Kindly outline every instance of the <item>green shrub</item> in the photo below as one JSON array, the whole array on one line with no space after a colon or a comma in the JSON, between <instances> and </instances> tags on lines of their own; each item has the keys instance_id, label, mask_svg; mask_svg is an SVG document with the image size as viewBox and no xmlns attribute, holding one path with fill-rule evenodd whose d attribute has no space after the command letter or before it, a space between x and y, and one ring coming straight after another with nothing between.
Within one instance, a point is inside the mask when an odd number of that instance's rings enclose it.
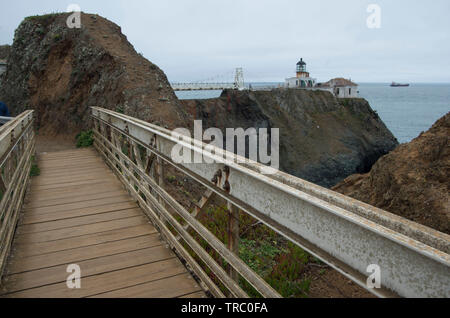
<instances>
[{"instance_id":1,"label":"green shrub","mask_svg":"<svg viewBox=\"0 0 450 318\"><path fill-rule=\"evenodd\" d=\"M45 29L42 27L40 27L36 29L36 32L40 35L44 35L45 33Z\"/></svg>"},{"instance_id":2,"label":"green shrub","mask_svg":"<svg viewBox=\"0 0 450 318\"><path fill-rule=\"evenodd\" d=\"M175 182L176 180L176 176L171 175L167 177L167 181L171 183Z\"/></svg>"},{"instance_id":3,"label":"green shrub","mask_svg":"<svg viewBox=\"0 0 450 318\"><path fill-rule=\"evenodd\" d=\"M307 270L307 263L315 262L315 258L296 245L284 239L268 227L258 223L256 220L244 213L240 213L239 219L240 229L239 256L249 267L265 280L278 292L284 297L308 297L311 280ZM199 221L204 225L221 241L226 245L229 239L227 230L228 218L228 212L226 206L218 206L212 205L197 217ZM227 262L203 239L195 231L190 230L191 234L199 243L223 268L227 268ZM262 296L244 279L239 276L239 285L250 297L257 298ZM211 274L207 267L202 266L223 292L227 291L215 276ZM190 254L201 264L201 260L191 251ZM183 245L188 249L188 245Z\"/></svg>"},{"instance_id":4,"label":"green shrub","mask_svg":"<svg viewBox=\"0 0 450 318\"><path fill-rule=\"evenodd\" d=\"M88 147L92 146L94 140L93 137L93 131L86 131L82 132L76 136L76 147L79 148Z\"/></svg>"},{"instance_id":5,"label":"green shrub","mask_svg":"<svg viewBox=\"0 0 450 318\"><path fill-rule=\"evenodd\" d=\"M29 16L25 18L25 20L30 21L37 23L40 23L46 25L50 24L54 19L56 17L59 15L63 14L61 13L51 13L49 14L39 15Z\"/></svg>"},{"instance_id":6,"label":"green shrub","mask_svg":"<svg viewBox=\"0 0 450 318\"><path fill-rule=\"evenodd\" d=\"M30 177L32 177L39 176L40 174L40 170L35 160L35 158L33 155L32 160L32 165L30 171Z\"/></svg>"}]
</instances>

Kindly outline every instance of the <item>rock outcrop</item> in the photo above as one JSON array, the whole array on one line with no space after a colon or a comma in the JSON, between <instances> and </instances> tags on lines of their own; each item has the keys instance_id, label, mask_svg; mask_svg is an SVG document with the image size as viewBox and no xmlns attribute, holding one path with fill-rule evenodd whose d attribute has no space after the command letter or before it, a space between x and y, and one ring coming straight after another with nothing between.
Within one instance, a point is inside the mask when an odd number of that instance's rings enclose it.
<instances>
[{"instance_id":1,"label":"rock outcrop","mask_svg":"<svg viewBox=\"0 0 450 318\"><path fill-rule=\"evenodd\" d=\"M38 126L41 134L74 134L89 126L89 106L99 106L118 111L171 128L186 126L187 116L171 88L165 75L158 67L137 53L122 33L119 26L97 15L81 14L82 28L69 29L66 24L68 14L53 14L26 18L16 30L13 44L10 51L7 71L2 76L2 84L0 88L0 100L5 101L15 115L29 108L36 109Z\"/></svg>"},{"instance_id":2,"label":"rock outcrop","mask_svg":"<svg viewBox=\"0 0 450 318\"><path fill-rule=\"evenodd\" d=\"M398 145L397 141L365 99L336 99L330 92L287 89L275 89L271 91L224 91L220 98L204 100L188 100L182 101L193 117L202 120L204 128L215 127L222 129L235 127L275 128L280 128L280 169L288 173L326 187L333 186L351 174L368 172L375 162Z\"/></svg>"},{"instance_id":3,"label":"rock outcrop","mask_svg":"<svg viewBox=\"0 0 450 318\"><path fill-rule=\"evenodd\" d=\"M9 55L10 49L11 48L10 45L0 45L0 60L7 60Z\"/></svg>"},{"instance_id":4,"label":"rock outcrop","mask_svg":"<svg viewBox=\"0 0 450 318\"><path fill-rule=\"evenodd\" d=\"M10 50L7 71L1 76L0 99L7 104L14 115L31 108L36 110L37 124L40 136L68 135L69 139L81 130L89 129L89 106L99 106L121 112L172 129L178 127L192 128L193 119L203 119L204 127L233 128L280 128L280 169L323 186L332 186L351 174L368 172L372 165L377 159L397 146L397 141L364 99L339 100L328 92L300 90L246 91L225 91L218 99L182 101L177 99L163 71L136 52L117 25L99 16L82 13L81 18L82 28L69 29L65 23L69 14L55 14L25 18L16 31L13 44Z\"/></svg>"},{"instance_id":5,"label":"rock outcrop","mask_svg":"<svg viewBox=\"0 0 450 318\"><path fill-rule=\"evenodd\" d=\"M444 117L437 121L432 128L409 143L403 144L392 152L378 160L369 173L362 175L352 175L332 189L334 190L380 208L448 234L450 234L450 141L450 113L447 113Z\"/></svg>"}]
</instances>

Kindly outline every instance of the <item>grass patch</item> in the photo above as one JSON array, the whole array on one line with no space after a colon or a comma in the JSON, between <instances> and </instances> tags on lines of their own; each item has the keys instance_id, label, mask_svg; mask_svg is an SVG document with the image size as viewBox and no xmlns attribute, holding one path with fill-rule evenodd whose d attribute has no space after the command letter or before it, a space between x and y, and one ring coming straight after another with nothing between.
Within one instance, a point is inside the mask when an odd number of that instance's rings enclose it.
<instances>
[{"instance_id":1,"label":"grass patch","mask_svg":"<svg viewBox=\"0 0 450 318\"><path fill-rule=\"evenodd\" d=\"M39 15L29 16L24 19L28 21L38 22L47 25L45 24L49 24L53 19L55 17L64 13L51 13L49 14Z\"/></svg>"},{"instance_id":2,"label":"grass patch","mask_svg":"<svg viewBox=\"0 0 450 318\"><path fill-rule=\"evenodd\" d=\"M286 240L266 226L257 222L257 221L245 213L241 213L239 218L240 228L240 233L239 256L249 267L270 284L274 289L284 297L307 297L310 285L310 280L305 272L308 262L314 261L304 250ZM199 216L199 221L203 224L218 238L226 245L229 239L227 230L228 218L228 212L225 206L212 206ZM241 288L251 297L262 297L250 284L241 277L239 281ZM219 264L226 267L226 262L213 250L209 246L207 242L203 240L199 240L201 244ZM192 233L195 238L196 234Z\"/></svg>"},{"instance_id":3,"label":"grass patch","mask_svg":"<svg viewBox=\"0 0 450 318\"><path fill-rule=\"evenodd\" d=\"M167 181L171 183L172 183L176 181L176 176L170 175L171 176L167 176Z\"/></svg>"},{"instance_id":4,"label":"grass patch","mask_svg":"<svg viewBox=\"0 0 450 318\"><path fill-rule=\"evenodd\" d=\"M34 156L32 156L32 163L30 171L30 177L35 177L40 175L40 169L37 164Z\"/></svg>"},{"instance_id":5,"label":"grass patch","mask_svg":"<svg viewBox=\"0 0 450 318\"><path fill-rule=\"evenodd\" d=\"M79 133L76 137L76 147L79 148L89 147L93 145L94 138L93 137L93 131L89 130L91 131L86 131Z\"/></svg>"}]
</instances>

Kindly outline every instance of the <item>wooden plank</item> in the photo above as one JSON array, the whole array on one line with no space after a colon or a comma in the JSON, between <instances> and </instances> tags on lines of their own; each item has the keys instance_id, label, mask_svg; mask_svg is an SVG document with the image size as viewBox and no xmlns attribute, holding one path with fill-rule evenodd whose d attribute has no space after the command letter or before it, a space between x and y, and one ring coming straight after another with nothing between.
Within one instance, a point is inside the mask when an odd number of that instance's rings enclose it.
<instances>
[{"instance_id":1,"label":"wooden plank","mask_svg":"<svg viewBox=\"0 0 450 318\"><path fill-rule=\"evenodd\" d=\"M80 196L88 194L98 194L115 190L124 190L123 186L119 185L110 185L107 183L101 186L96 185L76 188L70 191L65 190L61 191L42 191L34 192L27 197L27 203L32 202L32 203L42 201L46 201L56 199L60 199L75 196Z\"/></svg>"},{"instance_id":2,"label":"wooden plank","mask_svg":"<svg viewBox=\"0 0 450 318\"><path fill-rule=\"evenodd\" d=\"M113 183L110 177L106 177L108 178L103 178L96 180L88 180L69 182L62 184L57 184L42 186L37 187L31 186L31 191L42 190L49 190L54 189L69 188L75 186L77 186L90 185L103 183L120 184L118 180L116 179Z\"/></svg>"},{"instance_id":3,"label":"wooden plank","mask_svg":"<svg viewBox=\"0 0 450 318\"><path fill-rule=\"evenodd\" d=\"M176 297L187 295L202 297L204 294L172 251L161 241L158 233L115 175L107 168L102 159L97 153L90 150L74 150L38 155L41 175L32 179L31 193L28 197L16 231L15 237L0 295L7 297L85 297L94 296L109 297L109 293L124 293L130 289L130 293L153 293L159 297ZM69 275L66 271L68 264L79 264L82 272L82 289L67 289L66 280ZM150 288L159 288L157 282L167 281L169 285L158 291L148 291L137 286L147 286Z\"/></svg>"},{"instance_id":4,"label":"wooden plank","mask_svg":"<svg viewBox=\"0 0 450 318\"><path fill-rule=\"evenodd\" d=\"M42 170L48 172L58 172L66 170L67 171L82 171L84 167L85 168L87 169L91 168L96 167L96 168L103 167L101 162L96 162L88 164L85 164L82 168L78 165L72 165L68 162L64 162L66 163L61 167L52 165L42 167ZM39 161L37 165L42 166Z\"/></svg>"},{"instance_id":5,"label":"wooden plank","mask_svg":"<svg viewBox=\"0 0 450 318\"><path fill-rule=\"evenodd\" d=\"M143 236L132 238L85 247L39 255L22 258L11 257L8 269L8 275L20 273L54 266L77 263L87 260L137 250L163 245L159 239L158 235L152 234L154 235Z\"/></svg>"},{"instance_id":6,"label":"wooden plank","mask_svg":"<svg viewBox=\"0 0 450 318\"><path fill-rule=\"evenodd\" d=\"M31 213L35 214L44 213L68 211L78 209L92 207L100 205L118 202L123 202L129 199L129 196L125 194L121 194L114 197L110 197L95 199L87 201L74 202L74 203L61 204L48 207L44 207L30 208L23 211L26 213Z\"/></svg>"},{"instance_id":7,"label":"wooden plank","mask_svg":"<svg viewBox=\"0 0 450 318\"><path fill-rule=\"evenodd\" d=\"M39 297L50 297L50 293L56 291L60 293L58 297L62 297L68 289L65 283L68 275L66 271L68 265L63 265L7 276L4 282L4 286L2 290L2 294L33 288L32 290L9 296L18 297L28 297L32 296ZM159 262L163 265L167 266L164 260L176 259L170 250L162 246L157 246L151 248L108 256L89 260L78 263L81 270L82 280L88 277L120 270L148 264ZM47 286L45 285L53 284L63 282L62 286ZM88 289L82 286L81 290L89 295ZM35 288L42 286L41 288Z\"/></svg>"},{"instance_id":8,"label":"wooden plank","mask_svg":"<svg viewBox=\"0 0 450 318\"><path fill-rule=\"evenodd\" d=\"M15 241L16 240L18 244L25 244L33 242L40 242L53 241L65 238L73 237L96 233L97 232L105 231L143 224L147 224L148 220L143 216L135 217L92 224L75 227L44 232L24 234L20 235L16 235Z\"/></svg>"},{"instance_id":9,"label":"wooden plank","mask_svg":"<svg viewBox=\"0 0 450 318\"><path fill-rule=\"evenodd\" d=\"M47 177L33 180L33 187L38 187L46 185L59 184L64 184L68 182L73 182L77 181L86 180L101 179L99 178L105 179L110 178L111 180L115 180L113 173L97 172L96 173L92 173L84 175L71 176L53 177Z\"/></svg>"},{"instance_id":10,"label":"wooden plank","mask_svg":"<svg viewBox=\"0 0 450 318\"><path fill-rule=\"evenodd\" d=\"M189 274L183 273L165 279L161 279L130 287L97 295L94 297L107 298L168 298L177 297L202 290Z\"/></svg>"},{"instance_id":11,"label":"wooden plank","mask_svg":"<svg viewBox=\"0 0 450 318\"><path fill-rule=\"evenodd\" d=\"M138 207L138 205L128 197L124 196L122 202L112 203L108 203L101 205L92 207L77 209L66 211L60 211L47 213L33 214L31 213L23 214L18 224L21 225L39 223L60 220L73 218L83 216L93 215L97 214L106 213L132 208Z\"/></svg>"},{"instance_id":12,"label":"wooden plank","mask_svg":"<svg viewBox=\"0 0 450 318\"><path fill-rule=\"evenodd\" d=\"M28 210L33 209L63 205L74 203L78 203L81 201L90 201L119 196L124 194L123 188L118 190L112 190L98 193L81 195L75 195L68 197L36 201L31 201L27 203L24 207L25 212Z\"/></svg>"},{"instance_id":13,"label":"wooden plank","mask_svg":"<svg viewBox=\"0 0 450 318\"><path fill-rule=\"evenodd\" d=\"M90 166L83 169L75 168L71 168L54 170L42 169L40 171L40 175L34 178L35 180L47 178L50 179L55 179L67 177L73 177L85 175L86 176L93 173L103 173L106 175L110 175L110 171L109 171L104 167Z\"/></svg>"},{"instance_id":14,"label":"wooden plank","mask_svg":"<svg viewBox=\"0 0 450 318\"><path fill-rule=\"evenodd\" d=\"M94 155L90 153L85 153L87 154L70 154L48 157L50 156L43 156L42 154L38 155L38 160L44 162L59 162L63 160L72 160L76 159L76 160L80 159L84 159L99 158L99 156L98 155Z\"/></svg>"},{"instance_id":15,"label":"wooden plank","mask_svg":"<svg viewBox=\"0 0 450 318\"><path fill-rule=\"evenodd\" d=\"M53 241L36 243L22 244L15 244L12 253L15 257L26 257L50 253L59 251L75 249L75 248L96 245L109 242L146 235L150 235L158 232L153 228L149 231L148 224L128 227L81 236Z\"/></svg>"},{"instance_id":16,"label":"wooden plank","mask_svg":"<svg viewBox=\"0 0 450 318\"><path fill-rule=\"evenodd\" d=\"M91 151L73 151L75 152L69 151L54 152L48 153L40 153L38 158L42 158L46 160L50 160L52 159L59 158L58 159L67 157L78 156L88 157L93 156L98 156L98 155L95 151L89 150Z\"/></svg>"},{"instance_id":17,"label":"wooden plank","mask_svg":"<svg viewBox=\"0 0 450 318\"><path fill-rule=\"evenodd\" d=\"M26 197L27 201L35 200L41 198L41 197L45 198L47 197L51 198L52 196L56 197L60 197L72 193L78 193L91 190L93 191L101 189L110 187L111 188L117 187L123 189L125 189L121 183L112 183L108 181L103 182L95 183L84 185L78 185L67 187L62 187L54 189L47 191L45 189L32 192Z\"/></svg>"},{"instance_id":18,"label":"wooden plank","mask_svg":"<svg viewBox=\"0 0 450 318\"><path fill-rule=\"evenodd\" d=\"M94 150L93 152L93 149L88 148L85 148L81 149L77 149L65 150L50 152L43 152L39 154L40 157L47 158L54 158L60 156L64 156L76 154L84 154L82 153L91 154L96 154Z\"/></svg>"},{"instance_id":19,"label":"wooden plank","mask_svg":"<svg viewBox=\"0 0 450 318\"><path fill-rule=\"evenodd\" d=\"M83 169L67 169L51 171L47 170L41 170L41 172L39 176L35 177L36 180L40 178L55 177L71 176L82 175L87 175L91 173L100 172L109 173L110 171L105 167L95 165L95 166L86 167Z\"/></svg>"},{"instance_id":20,"label":"wooden plank","mask_svg":"<svg viewBox=\"0 0 450 318\"><path fill-rule=\"evenodd\" d=\"M68 159L64 159L53 161L40 160L39 165L43 167L56 168L62 168L70 166L71 167L79 166L82 167L85 165L90 164L95 164L102 165L103 163L101 158L99 157L90 157L81 159L74 160Z\"/></svg>"},{"instance_id":21,"label":"wooden plank","mask_svg":"<svg viewBox=\"0 0 450 318\"><path fill-rule=\"evenodd\" d=\"M82 216L74 218L59 220L40 223L30 224L18 226L16 230L16 234L34 233L66 228L108 221L138 216L142 216L142 212L139 208L130 209L117 211L85 216Z\"/></svg>"},{"instance_id":22,"label":"wooden plank","mask_svg":"<svg viewBox=\"0 0 450 318\"><path fill-rule=\"evenodd\" d=\"M58 161L66 159L77 159L92 158L96 158L100 157L98 155L86 152L85 154L81 153L67 154L55 156L51 156L40 154L38 156L38 160L46 161L47 162Z\"/></svg>"},{"instance_id":23,"label":"wooden plank","mask_svg":"<svg viewBox=\"0 0 450 318\"><path fill-rule=\"evenodd\" d=\"M75 163L67 162L61 162L57 165L53 164L45 164L41 162L38 163L38 166L44 170L49 171L54 171L63 170L69 168L76 170L76 169L81 170L85 168L86 167L96 166L100 166L103 164L101 160L102 159L97 159L93 160L89 160L81 162L82 161Z\"/></svg>"}]
</instances>

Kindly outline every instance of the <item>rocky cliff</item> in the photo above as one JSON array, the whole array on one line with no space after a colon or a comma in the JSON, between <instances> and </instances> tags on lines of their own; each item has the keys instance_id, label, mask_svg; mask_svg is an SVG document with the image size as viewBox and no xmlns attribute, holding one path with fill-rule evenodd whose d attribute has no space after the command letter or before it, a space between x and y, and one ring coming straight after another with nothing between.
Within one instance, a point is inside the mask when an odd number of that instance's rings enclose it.
<instances>
[{"instance_id":1,"label":"rocky cliff","mask_svg":"<svg viewBox=\"0 0 450 318\"><path fill-rule=\"evenodd\" d=\"M10 50L11 47L8 45L0 45L0 60L7 60L8 58L8 57Z\"/></svg>"},{"instance_id":2,"label":"rocky cliff","mask_svg":"<svg viewBox=\"0 0 450 318\"><path fill-rule=\"evenodd\" d=\"M352 175L334 188L334 190L380 208L443 232L450 235L450 198L449 194L450 188L450 113L447 113L444 117L437 121L432 128L409 143L400 145L397 149L380 159L373 167L369 173L361 175Z\"/></svg>"},{"instance_id":3,"label":"rocky cliff","mask_svg":"<svg viewBox=\"0 0 450 318\"><path fill-rule=\"evenodd\" d=\"M16 30L13 44L10 51L7 71L3 74L0 92L0 100L5 101L15 115L29 108L35 109L37 114L37 123L41 133L56 134L67 133L72 134L88 127L88 107L94 105L115 110L172 128L183 126L187 123L187 116L170 86L164 73L155 65L137 53L117 25L97 15L81 14L82 28L69 29L66 24L68 14L52 14L26 18Z\"/></svg>"},{"instance_id":4,"label":"rocky cliff","mask_svg":"<svg viewBox=\"0 0 450 318\"><path fill-rule=\"evenodd\" d=\"M163 71L136 52L117 25L97 15L81 14L81 29L69 29L66 24L68 14L52 14L26 18L19 26L15 33L14 41L9 53L9 62L7 70L1 77L0 100L5 101L15 115L29 108L35 109L40 138L48 141L65 134L72 136L80 131L89 127L89 106L99 106L121 112L168 128L183 127L192 128L193 119L203 119L204 127L233 128L263 127L280 129L280 154L281 170L324 186L331 186L354 173L366 173L379 157L393 149L397 144L396 140L364 99L338 100L328 92L299 90L281 90L248 92L224 91L221 97L216 99L183 101L177 99Z\"/></svg>"},{"instance_id":5,"label":"rocky cliff","mask_svg":"<svg viewBox=\"0 0 450 318\"><path fill-rule=\"evenodd\" d=\"M318 91L276 89L271 91L224 91L220 98L204 100L184 100L184 104L194 118L202 120L204 128L217 127L223 130L228 127L280 128L280 169L286 172L323 186L330 187L352 174L368 172L375 162L398 145L397 141L365 99L336 99L330 92Z\"/></svg>"}]
</instances>

